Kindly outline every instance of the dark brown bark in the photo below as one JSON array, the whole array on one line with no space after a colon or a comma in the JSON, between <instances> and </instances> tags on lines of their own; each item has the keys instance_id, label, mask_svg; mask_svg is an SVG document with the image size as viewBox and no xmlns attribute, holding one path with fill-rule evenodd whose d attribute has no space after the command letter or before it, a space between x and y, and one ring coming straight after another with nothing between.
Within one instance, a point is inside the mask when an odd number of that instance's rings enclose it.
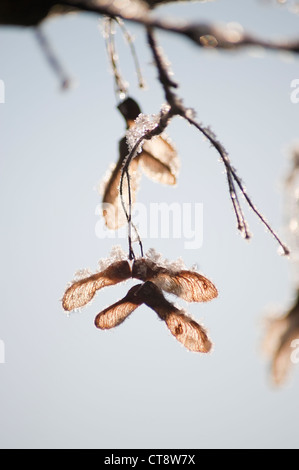
<instances>
[{"instance_id":1,"label":"dark brown bark","mask_svg":"<svg viewBox=\"0 0 299 470\"><path fill-rule=\"evenodd\" d=\"M0 25L34 26L38 25L40 23L46 18L58 14L64 14L75 10L64 6L60 4L59 0L1 0L0 5ZM140 0L140 3L146 6L146 4L151 8L155 7L155 6L172 2L173 3L179 1L193 1L191 0ZM101 1L95 1L93 3L101 5ZM134 0L135 4L139 2L139 0Z\"/></svg>"},{"instance_id":2,"label":"dark brown bark","mask_svg":"<svg viewBox=\"0 0 299 470\"><path fill-rule=\"evenodd\" d=\"M5 25L34 26L38 24L49 15L51 11L57 2L54 0L1 0L0 5L0 24ZM60 7L57 11L64 13L70 9Z\"/></svg>"}]
</instances>

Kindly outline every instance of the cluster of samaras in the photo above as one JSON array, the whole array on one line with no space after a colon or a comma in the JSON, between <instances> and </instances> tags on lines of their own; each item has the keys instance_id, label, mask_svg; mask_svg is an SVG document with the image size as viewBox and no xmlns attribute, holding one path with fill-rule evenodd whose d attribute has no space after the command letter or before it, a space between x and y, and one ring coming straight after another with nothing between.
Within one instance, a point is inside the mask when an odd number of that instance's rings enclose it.
<instances>
[{"instance_id":1,"label":"cluster of samaras","mask_svg":"<svg viewBox=\"0 0 299 470\"><path fill-rule=\"evenodd\" d=\"M197 272L183 269L177 269L160 265L145 257L133 261L123 260L113 262L102 271L74 282L66 291L63 300L63 308L68 312L82 307L88 304L99 290L107 286L115 285L131 278L139 280L143 282L131 288L124 298L99 313L95 319L95 326L103 330L113 328L119 325L135 310L143 304L153 309L161 320L163 320L175 338L191 351L206 353L211 350L212 345L204 328L182 310L177 308L165 298L163 291L174 294L188 302L207 302L218 296L216 287L206 278Z\"/></svg>"},{"instance_id":2,"label":"cluster of samaras","mask_svg":"<svg viewBox=\"0 0 299 470\"><path fill-rule=\"evenodd\" d=\"M211 350L212 344L204 328L187 314L165 298L163 291L177 296L188 302L207 302L218 296L217 290L211 281L195 271L183 269L177 265L158 261L152 250L150 255L136 259L134 254L129 254L129 259L123 254L119 257L110 259L108 264L94 275L89 273L74 282L66 291L63 298L63 308L68 312L81 308L88 304L99 290L107 286L111 286L130 279L136 279L143 282L130 289L124 298L99 313L95 319L95 326L103 330L113 328L119 325L134 311L143 304L154 310L178 341L191 351L206 353ZM144 141L130 162L127 178L123 179L123 170L131 150L141 140L145 132L159 124L159 116L142 114L136 101L127 97L118 107L126 122L127 134L119 142L119 160L106 182L103 194L103 214L107 228L115 230L125 223L131 223L124 206L130 207L135 202L139 171L140 168L153 180L162 184L175 185L179 164L176 151L165 135ZM123 180L127 186L122 187Z\"/></svg>"}]
</instances>

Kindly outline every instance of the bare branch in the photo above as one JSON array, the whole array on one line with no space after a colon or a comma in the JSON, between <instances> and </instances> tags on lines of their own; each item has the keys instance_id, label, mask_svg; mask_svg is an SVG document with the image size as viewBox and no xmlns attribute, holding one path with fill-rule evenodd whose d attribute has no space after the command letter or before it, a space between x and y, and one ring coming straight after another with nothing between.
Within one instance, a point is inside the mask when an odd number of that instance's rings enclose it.
<instances>
[{"instance_id":1,"label":"bare branch","mask_svg":"<svg viewBox=\"0 0 299 470\"><path fill-rule=\"evenodd\" d=\"M0 25L5 24L25 26L36 26L48 17L58 14L64 14L74 11L84 11L111 17L116 17L136 23L181 35L188 38L197 45L204 48L213 48L229 50L235 50L250 46L258 46L269 50L299 52L299 38L273 41L262 39L238 29L201 23L188 23L177 20L154 18L150 13L152 8L157 5L177 1L175 0L128 0L121 5L121 1L117 3L112 0L43 0L43 2L36 0L1 0L0 5Z\"/></svg>"},{"instance_id":2,"label":"bare branch","mask_svg":"<svg viewBox=\"0 0 299 470\"><path fill-rule=\"evenodd\" d=\"M129 9L126 2L124 7L120 6L115 6L115 2L108 0L62 0L58 3L65 7L73 7L79 10L115 17L116 16L129 21L141 24L147 27L151 27L178 34L191 39L193 43L204 48L208 48L230 50L235 50L250 46L257 46L262 47L268 50L285 51L299 53L299 39L272 41L256 37L237 28L231 27L226 27L201 23L188 23L178 20L158 19L151 16L147 7L141 2L129 2Z\"/></svg>"},{"instance_id":3,"label":"bare branch","mask_svg":"<svg viewBox=\"0 0 299 470\"><path fill-rule=\"evenodd\" d=\"M247 194L245 187L231 164L228 154L213 132L208 128L206 128L194 119L194 112L184 106L182 100L178 98L172 89L176 86L171 78L159 47L154 36L152 28L147 28L147 32L148 42L153 54L154 59L158 70L158 78L164 90L166 99L170 107L169 115L172 116L178 115L182 117L199 130L211 144L218 153L225 166L227 177L230 195L237 221L238 229L245 239L249 239L250 235L247 223L240 203L235 185L237 185L249 206L269 231L276 240L280 246L284 255L288 255L289 251L285 244L282 242L263 216L253 203Z\"/></svg>"}]
</instances>

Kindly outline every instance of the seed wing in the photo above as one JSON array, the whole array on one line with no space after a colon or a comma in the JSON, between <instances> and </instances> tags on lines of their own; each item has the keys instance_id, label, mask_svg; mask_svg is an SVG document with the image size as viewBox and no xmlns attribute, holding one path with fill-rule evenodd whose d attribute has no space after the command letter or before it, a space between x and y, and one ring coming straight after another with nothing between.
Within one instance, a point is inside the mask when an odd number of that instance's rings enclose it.
<instances>
[{"instance_id":1,"label":"seed wing","mask_svg":"<svg viewBox=\"0 0 299 470\"><path fill-rule=\"evenodd\" d=\"M169 141L160 136L144 143L142 152L140 156L140 163L143 170L146 175L153 180L160 183L170 185L176 185L179 166L179 162L176 150L174 148Z\"/></svg>"},{"instance_id":2,"label":"seed wing","mask_svg":"<svg viewBox=\"0 0 299 470\"><path fill-rule=\"evenodd\" d=\"M93 299L97 291L104 287L117 284L131 277L131 270L128 261L123 261L115 262L102 272L94 274L88 277L73 283L66 291L63 298L62 303L64 310L71 311L85 306Z\"/></svg>"},{"instance_id":3,"label":"seed wing","mask_svg":"<svg viewBox=\"0 0 299 470\"><path fill-rule=\"evenodd\" d=\"M120 141L119 148L119 159L106 184L104 191L102 203L103 213L106 225L110 230L115 230L126 224L126 217L122 206L119 189L120 185L123 164L129 153L125 137ZM139 156L137 156L130 164L129 170L131 195L133 205L136 200L136 193L138 189L139 179L138 165L139 161ZM123 199L126 206L128 207L129 202L128 197L128 187L127 178L124 176L123 193Z\"/></svg>"},{"instance_id":4,"label":"seed wing","mask_svg":"<svg viewBox=\"0 0 299 470\"><path fill-rule=\"evenodd\" d=\"M161 320L165 322L168 328L175 338L189 350L195 352L207 353L212 349L212 344L208 337L206 332L203 327L181 310L177 309L173 304L166 300L161 290L156 285L151 282L146 282L140 290L139 296L143 299L144 303L155 311Z\"/></svg>"},{"instance_id":5,"label":"seed wing","mask_svg":"<svg viewBox=\"0 0 299 470\"><path fill-rule=\"evenodd\" d=\"M126 297L109 307L104 310L97 315L95 319L95 326L100 329L104 330L113 328L119 325L124 322L126 318L142 304L142 300L137 296L135 294L139 287L140 286L135 286L127 293Z\"/></svg>"}]
</instances>

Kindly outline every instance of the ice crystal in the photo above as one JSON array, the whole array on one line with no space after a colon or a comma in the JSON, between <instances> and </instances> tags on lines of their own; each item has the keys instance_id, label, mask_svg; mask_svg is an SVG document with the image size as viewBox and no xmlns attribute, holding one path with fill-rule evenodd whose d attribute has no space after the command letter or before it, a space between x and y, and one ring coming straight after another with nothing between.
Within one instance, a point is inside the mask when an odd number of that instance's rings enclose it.
<instances>
[{"instance_id":1,"label":"ice crystal","mask_svg":"<svg viewBox=\"0 0 299 470\"><path fill-rule=\"evenodd\" d=\"M105 259L103 259L99 260L98 264L98 268L99 272L103 271L104 270L109 266L114 263L118 261L122 261L127 259L127 256L120 245L116 245L112 247L110 254L110 256Z\"/></svg>"},{"instance_id":2,"label":"ice crystal","mask_svg":"<svg viewBox=\"0 0 299 470\"><path fill-rule=\"evenodd\" d=\"M197 115L196 116L196 112L193 108L190 108L186 109L186 110L185 114L188 119L192 119L192 120L196 119Z\"/></svg>"},{"instance_id":3,"label":"ice crystal","mask_svg":"<svg viewBox=\"0 0 299 470\"><path fill-rule=\"evenodd\" d=\"M141 113L135 121L135 125L127 131L126 135L129 152L131 152L139 140L140 142L137 151L139 154L142 150L142 141L140 141L147 133L151 131L157 127L161 116L155 114L147 115Z\"/></svg>"},{"instance_id":4,"label":"ice crystal","mask_svg":"<svg viewBox=\"0 0 299 470\"><path fill-rule=\"evenodd\" d=\"M131 152L137 143L140 141L139 145L137 149L137 153L140 153L142 151L143 139L147 134L157 128L163 116L167 114L170 108L168 104L163 104L161 110L159 114L146 114L140 113L138 117L136 118L134 126L133 126L127 131L126 135L129 152Z\"/></svg>"},{"instance_id":5,"label":"ice crystal","mask_svg":"<svg viewBox=\"0 0 299 470\"><path fill-rule=\"evenodd\" d=\"M185 269L185 265L183 260L182 258L178 258L178 259L174 261L170 261L167 259L163 258L162 254L158 253L154 248L150 248L147 252L146 254L146 258L158 265L166 269L170 272L176 272Z\"/></svg>"},{"instance_id":6,"label":"ice crystal","mask_svg":"<svg viewBox=\"0 0 299 470\"><path fill-rule=\"evenodd\" d=\"M76 282L86 278L87 277L92 275L92 271L88 268L84 269L81 269L76 272L74 276L74 282Z\"/></svg>"}]
</instances>

